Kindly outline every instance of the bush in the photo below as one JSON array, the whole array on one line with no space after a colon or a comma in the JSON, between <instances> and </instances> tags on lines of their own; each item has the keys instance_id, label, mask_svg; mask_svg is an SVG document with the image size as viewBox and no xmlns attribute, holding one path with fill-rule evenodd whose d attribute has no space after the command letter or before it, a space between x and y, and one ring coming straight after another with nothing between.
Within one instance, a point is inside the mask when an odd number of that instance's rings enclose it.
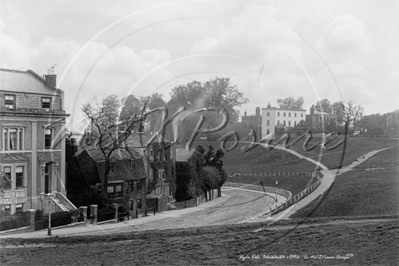
<instances>
[{"instance_id":1,"label":"bush","mask_svg":"<svg viewBox=\"0 0 399 266\"><path fill-rule=\"evenodd\" d=\"M0 231L2 231L14 229L18 228L23 227L29 226L29 212L20 212L22 213L17 213L13 215L2 217L1 216L0 223Z\"/></svg>"},{"instance_id":2,"label":"bush","mask_svg":"<svg viewBox=\"0 0 399 266\"><path fill-rule=\"evenodd\" d=\"M99 222L103 221L110 220L114 219L115 215L115 210L112 208L108 208L110 209L99 209L97 213L97 222Z\"/></svg>"},{"instance_id":3,"label":"bush","mask_svg":"<svg viewBox=\"0 0 399 266\"><path fill-rule=\"evenodd\" d=\"M72 222L72 217L70 212L68 211L62 211L60 212L56 212L51 214L51 227L56 227L64 225L71 224ZM35 217L35 230L39 230L43 229L48 228L48 220L49 218L48 214L43 215L42 211L37 210Z\"/></svg>"}]
</instances>

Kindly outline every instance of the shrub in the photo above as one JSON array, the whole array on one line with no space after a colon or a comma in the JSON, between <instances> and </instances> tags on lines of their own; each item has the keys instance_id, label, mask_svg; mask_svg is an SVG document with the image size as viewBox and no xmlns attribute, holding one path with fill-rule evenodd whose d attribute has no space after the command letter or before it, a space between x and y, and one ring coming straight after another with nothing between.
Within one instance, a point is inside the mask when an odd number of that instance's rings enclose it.
<instances>
[{"instance_id":1,"label":"shrub","mask_svg":"<svg viewBox=\"0 0 399 266\"><path fill-rule=\"evenodd\" d=\"M29 226L29 212L24 212L20 213L17 213L13 215L2 217L1 216L0 223L0 231L2 231L14 229L22 227Z\"/></svg>"},{"instance_id":2,"label":"shrub","mask_svg":"<svg viewBox=\"0 0 399 266\"><path fill-rule=\"evenodd\" d=\"M115 210L112 208L108 208L110 209L99 209L97 213L97 222L99 222L114 219L115 214Z\"/></svg>"}]
</instances>

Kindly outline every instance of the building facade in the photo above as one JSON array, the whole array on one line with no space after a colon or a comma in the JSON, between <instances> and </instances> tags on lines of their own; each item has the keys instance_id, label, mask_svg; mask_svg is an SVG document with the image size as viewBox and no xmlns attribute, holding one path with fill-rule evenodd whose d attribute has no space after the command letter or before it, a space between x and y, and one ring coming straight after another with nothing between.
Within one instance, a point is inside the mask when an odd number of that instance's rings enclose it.
<instances>
[{"instance_id":1,"label":"building facade","mask_svg":"<svg viewBox=\"0 0 399 266\"><path fill-rule=\"evenodd\" d=\"M5 191L0 199L1 210L8 210L12 213L29 209L41 209L41 193L51 193L56 191L66 195L65 176L65 147L64 128L65 120L69 115L64 112L64 92L56 87L56 75L49 74L42 77L31 70L23 71L0 69L0 129L2 133L0 137L0 166L11 181L9 185L5 187Z\"/></svg>"},{"instance_id":2,"label":"building facade","mask_svg":"<svg viewBox=\"0 0 399 266\"><path fill-rule=\"evenodd\" d=\"M303 109L286 109L282 108L272 107L269 104L267 108L262 108L262 138L270 134L275 134L275 128L279 126L286 127L284 128L294 127L302 120L306 120L306 111Z\"/></svg>"},{"instance_id":3,"label":"building facade","mask_svg":"<svg viewBox=\"0 0 399 266\"><path fill-rule=\"evenodd\" d=\"M251 129L255 130L257 136L260 136L262 129L261 130L262 122L262 118L261 114L260 109L259 107L256 107L256 111L255 115L250 115L248 116L246 111L244 112L244 116L242 116L242 124L245 129L249 130Z\"/></svg>"},{"instance_id":4,"label":"building facade","mask_svg":"<svg viewBox=\"0 0 399 266\"><path fill-rule=\"evenodd\" d=\"M313 105L310 109L310 114L306 116L306 124L308 128L313 130L318 129L322 130L324 125L325 129L327 127L332 123L337 124L337 115L331 114L326 112L322 112L315 110L315 106Z\"/></svg>"}]
</instances>

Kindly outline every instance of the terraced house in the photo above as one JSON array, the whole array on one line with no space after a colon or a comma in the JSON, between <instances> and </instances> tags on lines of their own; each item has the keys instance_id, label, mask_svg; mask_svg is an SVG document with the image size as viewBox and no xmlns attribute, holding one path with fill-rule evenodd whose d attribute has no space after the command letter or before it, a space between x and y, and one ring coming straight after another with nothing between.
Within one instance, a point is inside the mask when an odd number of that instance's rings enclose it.
<instances>
[{"instance_id":1,"label":"terraced house","mask_svg":"<svg viewBox=\"0 0 399 266\"><path fill-rule=\"evenodd\" d=\"M0 198L0 205L2 210L9 210L11 214L29 209L43 209L44 193L55 192L53 200L57 202L54 206L62 209L67 205L65 179L65 142L63 130L65 120L69 115L64 112L64 92L56 87L56 74L50 74L41 76L31 70L23 71L0 69L0 129L2 133L0 137L0 166L11 181Z\"/></svg>"}]
</instances>

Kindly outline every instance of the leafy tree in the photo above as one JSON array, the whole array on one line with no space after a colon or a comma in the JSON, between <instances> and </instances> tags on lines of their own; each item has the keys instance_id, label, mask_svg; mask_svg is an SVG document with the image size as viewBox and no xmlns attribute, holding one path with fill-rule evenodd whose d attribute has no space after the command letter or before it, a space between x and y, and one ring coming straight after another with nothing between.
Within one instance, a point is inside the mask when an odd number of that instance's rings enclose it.
<instances>
[{"instance_id":1,"label":"leafy tree","mask_svg":"<svg viewBox=\"0 0 399 266\"><path fill-rule=\"evenodd\" d=\"M295 129L297 134L302 134L308 130L307 125L305 121L306 120L302 120L298 122L294 128Z\"/></svg>"},{"instance_id":2,"label":"leafy tree","mask_svg":"<svg viewBox=\"0 0 399 266\"><path fill-rule=\"evenodd\" d=\"M0 197L3 197L5 189L10 187L12 182L9 176L4 172L3 168L0 168Z\"/></svg>"},{"instance_id":3,"label":"leafy tree","mask_svg":"<svg viewBox=\"0 0 399 266\"><path fill-rule=\"evenodd\" d=\"M324 99L322 100L317 102L315 108L316 110L320 112L324 112L332 114L332 109L330 101L328 99Z\"/></svg>"},{"instance_id":4,"label":"leafy tree","mask_svg":"<svg viewBox=\"0 0 399 266\"><path fill-rule=\"evenodd\" d=\"M235 85L230 85L230 78L219 78L217 77L204 83L196 81L183 85L178 86L172 89L171 98L167 105L170 112L175 112L180 107L193 108L216 107L225 109L229 114L230 121L234 122L238 120L239 112L236 107L240 106L248 101ZM219 122L217 116L214 116L207 119L210 126L215 126Z\"/></svg>"},{"instance_id":5,"label":"leafy tree","mask_svg":"<svg viewBox=\"0 0 399 266\"><path fill-rule=\"evenodd\" d=\"M277 102L278 103L280 108L293 109L302 109L302 107L304 103L303 97L298 97L295 101L294 97L290 97L292 96L289 97L284 99L278 99Z\"/></svg>"},{"instance_id":6,"label":"leafy tree","mask_svg":"<svg viewBox=\"0 0 399 266\"><path fill-rule=\"evenodd\" d=\"M137 125L142 122L142 117L138 114L130 114L119 121L120 114L119 116L120 101L116 95L111 95L98 102L96 98L83 105L82 110L90 121L92 126L91 131L91 135L94 140L94 144L101 152L103 156L105 165L104 174L104 179L102 183L102 190L106 196L108 184L108 178L110 170L112 155L120 148L125 148L125 142ZM125 129L124 133L119 133L119 126L122 125ZM104 196L105 205L108 206L108 197Z\"/></svg>"},{"instance_id":7,"label":"leafy tree","mask_svg":"<svg viewBox=\"0 0 399 266\"><path fill-rule=\"evenodd\" d=\"M155 93L148 97L143 97L141 100L142 104L146 106L147 111L162 107L166 107L166 104L162 97L162 94ZM149 128L150 132L153 132L160 127L161 123L161 117L158 112L157 114L156 112L150 114L146 116L146 120L149 122L150 126Z\"/></svg>"}]
</instances>

